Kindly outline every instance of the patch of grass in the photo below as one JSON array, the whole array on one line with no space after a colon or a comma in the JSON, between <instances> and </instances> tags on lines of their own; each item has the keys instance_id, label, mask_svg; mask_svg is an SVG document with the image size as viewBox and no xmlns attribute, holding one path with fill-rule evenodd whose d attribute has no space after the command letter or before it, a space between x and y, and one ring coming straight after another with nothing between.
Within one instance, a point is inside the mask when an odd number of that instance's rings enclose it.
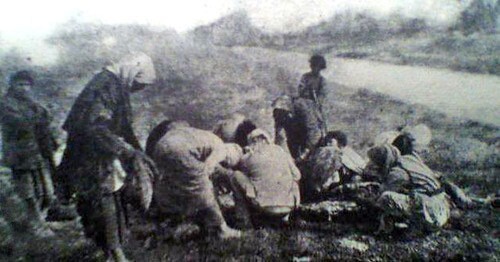
<instances>
[{"instance_id":1,"label":"patch of grass","mask_svg":"<svg viewBox=\"0 0 500 262\"><path fill-rule=\"evenodd\" d=\"M427 66L447 68L458 71L465 71L467 72L500 75L500 62L499 58L500 54L500 49L498 44L499 34L476 33L471 35L465 36L457 32L452 33L432 34L421 33L415 36L408 38L395 37L386 42L381 42L371 47L364 47L357 51L364 51L369 54L368 58L375 60L398 64Z\"/></svg>"},{"instance_id":2,"label":"patch of grass","mask_svg":"<svg viewBox=\"0 0 500 262\"><path fill-rule=\"evenodd\" d=\"M160 80L157 85L133 97L135 129L143 142L155 124L166 118L188 120L193 126L209 129L220 119L234 112L242 112L272 134L273 128L271 101L279 95L293 93L301 73L307 70L307 58L305 54L275 52L271 50L259 49L209 47L158 36L155 40L158 44L145 46L142 50L152 54ZM306 228L289 230L266 229L246 232L243 239L236 241L221 241L214 239L198 239L180 243L167 238L154 250L148 251L142 248L140 241L132 239L126 246L126 251L132 259L140 261L190 260L290 260L303 257L320 260L367 260L376 261L399 260L452 260L493 261L499 258L499 243L494 231L498 228L498 212L494 211L469 212L458 226L428 235L410 238L401 237L385 238L372 236L372 231L357 223L323 222L310 224ZM356 91L331 82L332 89L325 110L329 119L331 129L340 129L346 132L353 147L363 155L377 134L408 124L424 123L431 127L434 137L429 152L423 156L430 166L447 174L470 193L480 196L499 188L498 171L498 139L500 135L498 127L452 118L422 106L407 104L384 95L365 90ZM52 110L60 124L76 96L90 78L90 72L81 72L73 63L62 63L56 68L42 72L43 78L51 79L52 88L39 96L47 104L53 104ZM64 260L92 259L87 248L72 250L47 249L47 256ZM361 242L369 246L368 251L362 252L339 246L342 239ZM104 59L91 60L99 55L107 56L103 50L100 54L89 54L86 68ZM150 34L129 35L136 38L133 43L149 42ZM126 45L128 39L124 35L117 45ZM77 238L70 234L66 240Z\"/></svg>"}]
</instances>

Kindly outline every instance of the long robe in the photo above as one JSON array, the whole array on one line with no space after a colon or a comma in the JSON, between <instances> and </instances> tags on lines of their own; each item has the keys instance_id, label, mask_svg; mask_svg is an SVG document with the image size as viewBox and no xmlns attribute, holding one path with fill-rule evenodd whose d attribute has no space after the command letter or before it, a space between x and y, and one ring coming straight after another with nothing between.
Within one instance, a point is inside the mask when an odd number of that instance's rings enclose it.
<instances>
[{"instance_id":1,"label":"long robe","mask_svg":"<svg viewBox=\"0 0 500 262\"><path fill-rule=\"evenodd\" d=\"M62 162L58 168L58 177L71 188L67 194L77 192L77 209L82 219L86 235L92 238L102 248L106 249L119 247L124 231L124 217L120 206L121 202L120 195L115 193L119 187L116 182L118 176L123 177L124 171L117 162L125 151L141 147L132 129L131 108L128 89L116 75L106 69L96 75L87 85L76 100L63 126L68 134L67 146L65 150Z\"/></svg>"},{"instance_id":2,"label":"long robe","mask_svg":"<svg viewBox=\"0 0 500 262\"><path fill-rule=\"evenodd\" d=\"M91 194L97 191L113 193L112 177L117 171L115 161L122 155L125 150L132 148L140 149L140 145L132 129L131 109L129 93L117 76L106 69L99 73L88 83L75 102L63 126L68 133L67 145L59 171L59 175L70 184L80 193Z\"/></svg>"}]
</instances>

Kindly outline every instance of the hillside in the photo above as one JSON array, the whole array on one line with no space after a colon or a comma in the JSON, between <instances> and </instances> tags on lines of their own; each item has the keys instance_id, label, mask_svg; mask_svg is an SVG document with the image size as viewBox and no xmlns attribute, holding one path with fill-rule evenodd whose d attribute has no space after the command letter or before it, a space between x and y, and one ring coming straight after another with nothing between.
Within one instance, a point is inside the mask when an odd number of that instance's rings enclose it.
<instances>
[{"instance_id":1,"label":"hillside","mask_svg":"<svg viewBox=\"0 0 500 262\"><path fill-rule=\"evenodd\" d=\"M500 37L497 27L500 22L500 1L473 0L467 8L462 11L461 15L455 23L447 26L431 24L427 20L416 18L409 18L396 13L385 17L375 16L367 12L357 12L347 11L343 13L339 13L319 23L300 30L291 29L289 33L276 32L272 33L264 32L252 24L249 18L245 13L239 12L222 18L211 24L199 27L190 33L197 39L202 39L213 44L223 46L254 46L290 51L296 51L306 53L333 53L340 57L361 58L397 64L420 65L433 67L448 68L459 71L499 75L500 61Z\"/></svg>"},{"instance_id":2,"label":"hillside","mask_svg":"<svg viewBox=\"0 0 500 262\"><path fill-rule=\"evenodd\" d=\"M272 134L271 101L279 95L293 93L300 75L307 69L307 54L256 48L232 48L208 45L165 31L158 32L146 27L107 27L91 25L80 25L68 28L53 37L66 54L55 68L35 68L38 76L39 98L50 107L60 124L76 96L102 63L114 59L126 50L141 50L153 56L159 80L156 85L133 97L135 128L143 143L150 129L165 118L187 120L194 126L206 129L212 128L217 121L234 112L243 113ZM368 220L322 221L311 223L299 228L250 230L241 241L220 241L213 239L189 239L181 241L172 234L172 229L159 237L160 241L156 247L144 248L144 238L138 222L132 229L131 240L124 246L128 256L135 261L192 260L288 260L295 259L332 260L369 259L373 261L402 260L443 260L494 261L500 258L498 236L499 210L482 210L468 213L461 219L455 221L442 231L426 235L386 237L372 235L377 222ZM387 96L364 89L358 90L336 83L330 78L328 102L325 106L332 128L345 130L353 147L363 154L372 143L375 135L385 130L393 130L406 123L425 123L431 127L434 135L429 151L424 157L432 167L448 175L470 194L480 196L497 191L500 185L498 150L500 131L498 127L447 116L421 105L407 104ZM63 245L80 238L78 225L70 224L64 227L59 237L39 249L18 250L15 254L29 259L77 261L93 261L99 258L92 245ZM1 60L0 67L6 74L15 67L7 60ZM0 255L9 258L8 249L0 247ZM106 44L109 37L115 37L111 47Z\"/></svg>"}]
</instances>

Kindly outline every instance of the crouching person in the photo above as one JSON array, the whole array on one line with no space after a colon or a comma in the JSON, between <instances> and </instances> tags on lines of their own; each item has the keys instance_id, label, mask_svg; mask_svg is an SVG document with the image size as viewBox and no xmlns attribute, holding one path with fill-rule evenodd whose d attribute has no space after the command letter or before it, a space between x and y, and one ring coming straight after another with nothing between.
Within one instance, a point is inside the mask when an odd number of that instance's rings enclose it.
<instances>
[{"instance_id":1,"label":"crouching person","mask_svg":"<svg viewBox=\"0 0 500 262\"><path fill-rule=\"evenodd\" d=\"M132 129L132 116L130 98L131 93L142 89L155 81L155 72L151 58L141 52L124 57L121 61L105 68L90 81L77 98L63 126L68 133L68 140L63 159L58 171L63 181L67 181L70 188L76 194L77 208L87 237L92 238L98 246L103 250L110 260L117 261L127 261L121 247L124 237L125 220L122 203L122 192L127 181L125 179L129 173L128 164L137 162L152 163L141 150L140 145Z\"/></svg>"},{"instance_id":2,"label":"crouching person","mask_svg":"<svg viewBox=\"0 0 500 262\"><path fill-rule=\"evenodd\" d=\"M191 127L185 122L173 122L168 124L162 137L157 139L156 143L151 142L148 151L158 166L160 175L155 182L154 197L156 206L160 215L166 216L176 220L193 222L199 225L203 232L215 235L223 239L240 237L241 232L230 228L226 223L215 196L213 184L211 178L218 169L223 169L221 163L231 166L235 165L241 157L242 153L241 147L235 144L225 144L221 139L211 132Z\"/></svg>"},{"instance_id":3,"label":"crouching person","mask_svg":"<svg viewBox=\"0 0 500 262\"><path fill-rule=\"evenodd\" d=\"M318 143L318 147L311 153L304 166L302 184L303 200L308 201L314 201L323 198L341 197L343 198L353 194L357 194L363 187L369 184L363 183L364 179L362 178L363 170L366 164L364 159L351 148L348 144L347 135L341 131L329 131L323 139Z\"/></svg>"},{"instance_id":4,"label":"crouching person","mask_svg":"<svg viewBox=\"0 0 500 262\"><path fill-rule=\"evenodd\" d=\"M235 172L231 179L231 184L233 188L236 205L236 209L237 219L241 227L250 227L253 222L255 225L275 222L288 224L290 213L299 206L300 202L299 182L301 175L293 160L290 155L283 150L280 146L271 143L269 135L260 129L256 129L248 135L248 150L240 162L239 168L243 172Z\"/></svg>"}]
</instances>

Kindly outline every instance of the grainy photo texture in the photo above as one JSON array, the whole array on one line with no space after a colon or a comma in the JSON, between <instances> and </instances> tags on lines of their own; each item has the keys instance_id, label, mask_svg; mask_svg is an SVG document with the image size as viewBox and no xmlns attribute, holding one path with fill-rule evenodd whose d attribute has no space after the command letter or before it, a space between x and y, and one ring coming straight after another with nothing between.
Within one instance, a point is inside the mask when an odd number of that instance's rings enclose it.
<instances>
[{"instance_id":1,"label":"grainy photo texture","mask_svg":"<svg viewBox=\"0 0 500 262\"><path fill-rule=\"evenodd\" d=\"M2 3L0 13L0 261L462 261L498 261L500 257L500 161L500 2L496 0L290 0L138 1L72 1L48 0Z\"/></svg>"}]
</instances>

